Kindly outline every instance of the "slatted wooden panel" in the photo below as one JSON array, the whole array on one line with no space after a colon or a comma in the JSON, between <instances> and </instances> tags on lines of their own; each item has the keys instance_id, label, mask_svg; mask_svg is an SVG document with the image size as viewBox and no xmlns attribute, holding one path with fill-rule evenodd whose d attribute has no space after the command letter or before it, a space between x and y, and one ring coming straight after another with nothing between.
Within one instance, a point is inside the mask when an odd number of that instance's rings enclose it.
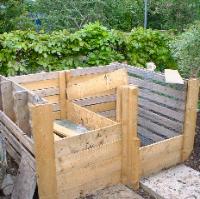
<instances>
[{"instance_id":1,"label":"slatted wooden panel","mask_svg":"<svg viewBox=\"0 0 200 199\"><path fill-rule=\"evenodd\" d=\"M111 90L104 92L96 92L92 97L88 97L80 99L78 99L72 100L76 103L103 116L104 116L113 120L116 120L116 114L115 116L116 106L116 89L111 89ZM124 67L120 65L117 65L114 63L107 66L101 67L96 67L80 69L71 70L71 75L70 80L68 86L78 83L87 81L91 79L92 78L97 77L102 74L105 74Z\"/></svg>"},{"instance_id":2,"label":"slatted wooden panel","mask_svg":"<svg viewBox=\"0 0 200 199\"><path fill-rule=\"evenodd\" d=\"M41 72L43 73L33 74L21 76L10 77L10 80L14 81L14 82L19 84L25 88L32 91L37 95L48 101L49 103L53 104L53 111L54 119L60 119L61 115L60 100L59 95L60 97L59 80L59 73L57 72L49 72L51 73Z\"/></svg>"},{"instance_id":3,"label":"slatted wooden panel","mask_svg":"<svg viewBox=\"0 0 200 199\"><path fill-rule=\"evenodd\" d=\"M166 84L164 75L159 73L148 71L144 69L134 67L125 65L127 67L129 75L129 83L131 84L138 85L140 90L139 95L139 109L138 126L139 124L138 132L144 142L149 143L173 137L179 134L183 133L184 114L185 110L186 96L187 82L183 85L178 85Z\"/></svg>"},{"instance_id":4,"label":"slatted wooden panel","mask_svg":"<svg viewBox=\"0 0 200 199\"><path fill-rule=\"evenodd\" d=\"M69 198L78 198L87 194L97 189L105 188L105 187L120 183L121 173L121 125L118 124L89 132L81 135L63 139L55 143L56 156L57 166L57 176L59 199L66 198L66 196Z\"/></svg>"}]
</instances>

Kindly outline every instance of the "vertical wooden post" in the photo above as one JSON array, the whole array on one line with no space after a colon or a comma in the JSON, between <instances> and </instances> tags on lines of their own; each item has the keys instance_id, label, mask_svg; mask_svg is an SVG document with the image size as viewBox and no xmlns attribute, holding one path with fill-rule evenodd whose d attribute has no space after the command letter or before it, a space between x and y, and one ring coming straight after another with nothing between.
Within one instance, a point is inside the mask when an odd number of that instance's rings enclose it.
<instances>
[{"instance_id":1,"label":"vertical wooden post","mask_svg":"<svg viewBox=\"0 0 200 199\"><path fill-rule=\"evenodd\" d=\"M15 121L14 105L13 92L12 82L7 80L3 80L2 82L1 80L1 85L2 101L2 109L5 114L13 121Z\"/></svg>"},{"instance_id":2,"label":"vertical wooden post","mask_svg":"<svg viewBox=\"0 0 200 199\"><path fill-rule=\"evenodd\" d=\"M61 119L66 119L66 91L65 93L66 88L66 84L65 71L61 71L60 73L59 71L59 85L60 95L59 93L60 99L59 98L60 105L61 115Z\"/></svg>"},{"instance_id":3,"label":"vertical wooden post","mask_svg":"<svg viewBox=\"0 0 200 199\"><path fill-rule=\"evenodd\" d=\"M19 127L21 129L30 137L31 135L31 129L29 121L30 117L29 116L28 97L28 92L26 91L18 91L14 93L14 107L16 119L16 123Z\"/></svg>"},{"instance_id":4,"label":"vertical wooden post","mask_svg":"<svg viewBox=\"0 0 200 199\"><path fill-rule=\"evenodd\" d=\"M68 102L69 102L67 94L67 90L68 84L70 80L71 76L71 73L69 69L67 72L66 70L66 77L65 75L66 81L66 87L65 91L66 97L66 110L65 108L66 112L66 116L68 119L68 109L67 111L68 107Z\"/></svg>"},{"instance_id":5,"label":"vertical wooden post","mask_svg":"<svg viewBox=\"0 0 200 199\"><path fill-rule=\"evenodd\" d=\"M122 183L134 189L138 189L139 188L140 166L139 149L140 145L140 141L137 136L137 126L138 104L138 88L134 86L123 86L121 89L121 110L122 134Z\"/></svg>"},{"instance_id":6,"label":"vertical wooden post","mask_svg":"<svg viewBox=\"0 0 200 199\"><path fill-rule=\"evenodd\" d=\"M1 88L2 76L0 76L0 110L4 109L3 108L2 103L2 93Z\"/></svg>"},{"instance_id":7,"label":"vertical wooden post","mask_svg":"<svg viewBox=\"0 0 200 199\"><path fill-rule=\"evenodd\" d=\"M183 161L187 160L193 149L195 133L196 124L197 114L198 92L199 94L199 81L196 79L189 79L188 82L187 97L185 113L184 129L183 136L184 136L183 141L182 157L182 161Z\"/></svg>"},{"instance_id":8,"label":"vertical wooden post","mask_svg":"<svg viewBox=\"0 0 200 199\"><path fill-rule=\"evenodd\" d=\"M52 105L50 104L45 104L41 105L31 106L32 128L33 136L34 140L35 152L36 166L37 178L39 194L39 198L42 199L57 199L57 187L56 174L55 151L54 145L53 128L53 120Z\"/></svg>"}]
</instances>

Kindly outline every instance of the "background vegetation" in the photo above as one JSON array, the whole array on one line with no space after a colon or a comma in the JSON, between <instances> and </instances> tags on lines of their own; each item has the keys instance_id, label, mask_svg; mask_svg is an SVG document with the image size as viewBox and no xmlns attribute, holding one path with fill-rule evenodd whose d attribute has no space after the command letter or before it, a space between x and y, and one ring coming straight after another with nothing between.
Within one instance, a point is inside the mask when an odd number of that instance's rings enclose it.
<instances>
[{"instance_id":1,"label":"background vegetation","mask_svg":"<svg viewBox=\"0 0 200 199\"><path fill-rule=\"evenodd\" d=\"M178 68L181 73L186 77L193 76L199 76L200 58L198 49L200 44L199 40L200 28L198 20L200 20L200 0L148 0L148 29L139 28L143 26L144 16L144 0L74 0L9 0L0 0L0 73L6 75L11 75L28 73L43 70L60 70L60 69L107 64L113 61L125 61L133 65L144 67L148 61L153 61L157 66L157 70L163 71L164 68Z\"/></svg>"}]
</instances>

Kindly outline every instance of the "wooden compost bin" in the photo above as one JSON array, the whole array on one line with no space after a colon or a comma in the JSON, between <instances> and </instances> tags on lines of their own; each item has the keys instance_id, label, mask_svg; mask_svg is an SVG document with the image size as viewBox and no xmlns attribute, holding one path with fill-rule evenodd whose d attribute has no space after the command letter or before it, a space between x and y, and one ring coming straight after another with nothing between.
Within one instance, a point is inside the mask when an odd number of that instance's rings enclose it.
<instances>
[{"instance_id":1,"label":"wooden compost bin","mask_svg":"<svg viewBox=\"0 0 200 199\"><path fill-rule=\"evenodd\" d=\"M114 63L108 66L87 68L56 72L44 73L6 78L1 76L0 81L0 130L5 140L8 153L15 159L17 163L21 164L22 157L26 157L32 170L36 172L39 194L40 198L70 198L75 198L89 194L98 189L120 183L127 185L135 189L139 187L140 178L185 161L189 156L193 148L196 118L196 109L199 85L198 80L194 79L186 81L184 85L167 85L162 74L149 71L124 64ZM89 130L83 134L79 134L55 122L55 120L68 120L84 126Z\"/></svg>"}]
</instances>

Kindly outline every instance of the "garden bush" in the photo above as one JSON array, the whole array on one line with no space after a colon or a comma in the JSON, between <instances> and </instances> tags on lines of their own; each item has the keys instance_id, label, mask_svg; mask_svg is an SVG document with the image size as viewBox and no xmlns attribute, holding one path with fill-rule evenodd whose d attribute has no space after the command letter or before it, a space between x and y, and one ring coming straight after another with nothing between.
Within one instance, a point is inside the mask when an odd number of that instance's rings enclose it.
<instances>
[{"instance_id":1,"label":"garden bush","mask_svg":"<svg viewBox=\"0 0 200 199\"><path fill-rule=\"evenodd\" d=\"M84 28L74 33L70 33L66 30L56 31L48 34L43 32L37 33L33 31L15 31L8 33L0 34L0 73L4 75L17 75L37 72L42 70L46 71L59 70L80 67L99 65L105 65L115 61L121 62L123 61L127 61L132 64L141 66L145 66L146 62L151 61L155 62L160 70L166 67L173 67L174 63L169 50L167 42L167 37L155 31L139 29L134 29L130 35L125 33L114 30L109 30L105 27L97 23L85 25Z\"/></svg>"},{"instance_id":2,"label":"garden bush","mask_svg":"<svg viewBox=\"0 0 200 199\"><path fill-rule=\"evenodd\" d=\"M170 36L169 38L166 34L159 31L149 29L137 28L133 29L130 35L127 40L127 58L129 62L133 65L144 66L148 62L153 62L157 65L157 70L162 71L166 68L176 68L176 63L172 57L169 45Z\"/></svg>"},{"instance_id":3,"label":"garden bush","mask_svg":"<svg viewBox=\"0 0 200 199\"><path fill-rule=\"evenodd\" d=\"M174 56L178 63L178 66L179 70L183 76L187 78L192 77L200 77L200 55L199 51L200 47L200 22L197 22L192 25L183 33L178 36L171 44L171 48Z\"/></svg>"}]
</instances>

